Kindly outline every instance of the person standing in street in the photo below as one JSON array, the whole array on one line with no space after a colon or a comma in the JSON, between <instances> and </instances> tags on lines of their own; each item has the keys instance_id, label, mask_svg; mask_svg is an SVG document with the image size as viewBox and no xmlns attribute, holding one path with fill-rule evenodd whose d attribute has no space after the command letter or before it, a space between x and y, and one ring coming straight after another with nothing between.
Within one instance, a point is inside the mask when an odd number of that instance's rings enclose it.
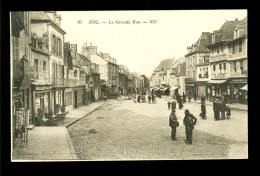
<instances>
[{"instance_id":1,"label":"person standing in street","mask_svg":"<svg viewBox=\"0 0 260 176\"><path fill-rule=\"evenodd\" d=\"M201 100L201 104L204 103L205 103L205 97L206 96L202 95Z\"/></svg>"},{"instance_id":2,"label":"person standing in street","mask_svg":"<svg viewBox=\"0 0 260 176\"><path fill-rule=\"evenodd\" d=\"M191 98L190 94L188 98L189 102L190 103Z\"/></svg>"},{"instance_id":3,"label":"person standing in street","mask_svg":"<svg viewBox=\"0 0 260 176\"><path fill-rule=\"evenodd\" d=\"M218 120L217 117L217 102L218 101L214 100L213 105L214 116L214 120Z\"/></svg>"},{"instance_id":4,"label":"person standing in street","mask_svg":"<svg viewBox=\"0 0 260 176\"><path fill-rule=\"evenodd\" d=\"M171 103L172 102L168 101L168 110L172 109L171 108Z\"/></svg>"},{"instance_id":5,"label":"person standing in street","mask_svg":"<svg viewBox=\"0 0 260 176\"><path fill-rule=\"evenodd\" d=\"M186 96L183 91L183 103L186 103Z\"/></svg>"},{"instance_id":6,"label":"person standing in street","mask_svg":"<svg viewBox=\"0 0 260 176\"><path fill-rule=\"evenodd\" d=\"M179 121L178 123L177 118L175 114L175 110L172 110L172 111L169 117L169 125L172 129L171 133L171 137L172 141L177 140L176 135L176 129L179 125Z\"/></svg>"},{"instance_id":7,"label":"person standing in street","mask_svg":"<svg viewBox=\"0 0 260 176\"><path fill-rule=\"evenodd\" d=\"M151 95L149 93L148 100L148 104L152 103L151 102Z\"/></svg>"},{"instance_id":8,"label":"person standing in street","mask_svg":"<svg viewBox=\"0 0 260 176\"><path fill-rule=\"evenodd\" d=\"M194 127L195 124L196 126L197 118L193 116L195 115L190 114L189 110L187 108L185 111L185 116L183 120L183 124L185 125L186 138L185 142L187 143L185 144L188 144L192 145L192 135Z\"/></svg>"},{"instance_id":9,"label":"person standing in street","mask_svg":"<svg viewBox=\"0 0 260 176\"><path fill-rule=\"evenodd\" d=\"M221 104L221 109L220 107L221 112L221 116L222 120L226 120L225 119L226 105L224 101L222 101Z\"/></svg>"},{"instance_id":10,"label":"person standing in street","mask_svg":"<svg viewBox=\"0 0 260 176\"><path fill-rule=\"evenodd\" d=\"M179 109L181 110L183 106L181 97L179 100Z\"/></svg>"},{"instance_id":11,"label":"person standing in street","mask_svg":"<svg viewBox=\"0 0 260 176\"><path fill-rule=\"evenodd\" d=\"M230 119L231 113L230 107L228 105L226 108L226 114L227 112L226 116L227 114L227 119Z\"/></svg>"},{"instance_id":12,"label":"person standing in street","mask_svg":"<svg viewBox=\"0 0 260 176\"><path fill-rule=\"evenodd\" d=\"M172 110L175 110L176 108L176 101L174 101L176 100L172 101Z\"/></svg>"},{"instance_id":13,"label":"person standing in street","mask_svg":"<svg viewBox=\"0 0 260 176\"><path fill-rule=\"evenodd\" d=\"M201 105L201 116L204 121L206 118L206 108L205 103L204 101Z\"/></svg>"},{"instance_id":14,"label":"person standing in street","mask_svg":"<svg viewBox=\"0 0 260 176\"><path fill-rule=\"evenodd\" d=\"M153 93L152 98L152 103L154 103L154 102L155 97Z\"/></svg>"},{"instance_id":15,"label":"person standing in street","mask_svg":"<svg viewBox=\"0 0 260 176\"><path fill-rule=\"evenodd\" d=\"M196 101L196 93L194 93L194 101Z\"/></svg>"},{"instance_id":16,"label":"person standing in street","mask_svg":"<svg viewBox=\"0 0 260 176\"><path fill-rule=\"evenodd\" d=\"M107 98L105 94L104 99L105 102Z\"/></svg>"}]
</instances>

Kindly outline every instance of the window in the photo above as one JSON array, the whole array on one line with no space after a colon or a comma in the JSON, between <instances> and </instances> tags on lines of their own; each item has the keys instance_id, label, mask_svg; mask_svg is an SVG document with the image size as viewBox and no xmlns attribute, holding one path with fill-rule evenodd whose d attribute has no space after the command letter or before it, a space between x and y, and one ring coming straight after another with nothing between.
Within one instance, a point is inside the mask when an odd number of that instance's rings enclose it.
<instances>
[{"instance_id":1,"label":"window","mask_svg":"<svg viewBox=\"0 0 260 176\"><path fill-rule=\"evenodd\" d=\"M223 63L223 69L226 70L226 63Z\"/></svg>"},{"instance_id":2,"label":"window","mask_svg":"<svg viewBox=\"0 0 260 176\"><path fill-rule=\"evenodd\" d=\"M242 41L239 41L239 52L242 52Z\"/></svg>"},{"instance_id":3,"label":"window","mask_svg":"<svg viewBox=\"0 0 260 176\"><path fill-rule=\"evenodd\" d=\"M46 61L43 61L43 72L46 72Z\"/></svg>"},{"instance_id":4,"label":"window","mask_svg":"<svg viewBox=\"0 0 260 176\"><path fill-rule=\"evenodd\" d=\"M240 70L243 71L243 61L240 61Z\"/></svg>"},{"instance_id":5,"label":"window","mask_svg":"<svg viewBox=\"0 0 260 176\"><path fill-rule=\"evenodd\" d=\"M214 63L213 67L213 71L217 70L216 69L216 65Z\"/></svg>"},{"instance_id":6,"label":"window","mask_svg":"<svg viewBox=\"0 0 260 176\"><path fill-rule=\"evenodd\" d=\"M190 72L188 70L188 75L187 75L189 79L190 75Z\"/></svg>"},{"instance_id":7,"label":"window","mask_svg":"<svg viewBox=\"0 0 260 176\"><path fill-rule=\"evenodd\" d=\"M38 59L34 59L34 66L36 79L40 78L39 77L38 68Z\"/></svg>"},{"instance_id":8,"label":"window","mask_svg":"<svg viewBox=\"0 0 260 176\"><path fill-rule=\"evenodd\" d=\"M232 54L235 54L235 43L233 43L232 46Z\"/></svg>"},{"instance_id":9,"label":"window","mask_svg":"<svg viewBox=\"0 0 260 176\"><path fill-rule=\"evenodd\" d=\"M234 72L236 72L236 62L233 63L234 68Z\"/></svg>"},{"instance_id":10,"label":"window","mask_svg":"<svg viewBox=\"0 0 260 176\"><path fill-rule=\"evenodd\" d=\"M218 54L219 52L219 47L216 47L217 51Z\"/></svg>"},{"instance_id":11,"label":"window","mask_svg":"<svg viewBox=\"0 0 260 176\"><path fill-rule=\"evenodd\" d=\"M220 62L219 66L219 70L222 70L222 64Z\"/></svg>"}]
</instances>

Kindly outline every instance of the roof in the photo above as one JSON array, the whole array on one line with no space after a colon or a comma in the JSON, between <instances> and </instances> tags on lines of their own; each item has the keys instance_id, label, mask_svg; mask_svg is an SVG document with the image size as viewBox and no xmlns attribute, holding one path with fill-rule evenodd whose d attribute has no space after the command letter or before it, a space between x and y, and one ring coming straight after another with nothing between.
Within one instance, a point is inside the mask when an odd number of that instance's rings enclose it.
<instances>
[{"instance_id":1,"label":"roof","mask_svg":"<svg viewBox=\"0 0 260 176\"><path fill-rule=\"evenodd\" d=\"M164 70L162 70L164 75L165 74L167 73L167 69L170 68L170 67L174 61L174 59L165 59L161 61L158 67L160 67Z\"/></svg>"},{"instance_id":2,"label":"roof","mask_svg":"<svg viewBox=\"0 0 260 176\"><path fill-rule=\"evenodd\" d=\"M61 32L61 33L66 34L66 32L64 30L51 20L51 19L45 12L41 11L31 11L30 14L30 18L32 22L35 21L47 21L51 22L51 23L54 27L56 29Z\"/></svg>"},{"instance_id":3,"label":"roof","mask_svg":"<svg viewBox=\"0 0 260 176\"><path fill-rule=\"evenodd\" d=\"M215 39L215 43L221 41L225 41L232 40L234 37L234 29L236 28L236 24L237 25L242 21L238 21L237 19L234 21L226 21L219 30L212 32L216 35Z\"/></svg>"}]
</instances>

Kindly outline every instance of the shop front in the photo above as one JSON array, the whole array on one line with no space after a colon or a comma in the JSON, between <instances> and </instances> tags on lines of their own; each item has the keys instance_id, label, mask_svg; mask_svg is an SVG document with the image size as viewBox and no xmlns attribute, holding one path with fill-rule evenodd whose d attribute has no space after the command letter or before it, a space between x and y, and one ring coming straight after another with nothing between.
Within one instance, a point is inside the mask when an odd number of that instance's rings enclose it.
<instances>
[{"instance_id":1,"label":"shop front","mask_svg":"<svg viewBox=\"0 0 260 176\"><path fill-rule=\"evenodd\" d=\"M209 100L212 101L215 99L219 99L222 100L224 99L224 95L226 95L228 91L227 86L227 79L223 80L211 80L208 82L207 83L209 89L208 90L209 96Z\"/></svg>"},{"instance_id":2,"label":"shop front","mask_svg":"<svg viewBox=\"0 0 260 176\"><path fill-rule=\"evenodd\" d=\"M227 86L228 90L227 93L230 95L234 102L241 103L247 103L247 91L243 91L243 89L240 89L247 85L247 78L230 78L228 82L228 88Z\"/></svg>"},{"instance_id":3,"label":"shop front","mask_svg":"<svg viewBox=\"0 0 260 176\"><path fill-rule=\"evenodd\" d=\"M203 95L206 97L208 97L208 90L207 81L197 81L196 84L196 88L197 92L196 95L197 93L197 98L199 98Z\"/></svg>"},{"instance_id":4,"label":"shop front","mask_svg":"<svg viewBox=\"0 0 260 176\"><path fill-rule=\"evenodd\" d=\"M190 96L194 96L194 95L196 92L195 82L193 78L186 78L185 80L186 94L186 95Z\"/></svg>"}]
</instances>

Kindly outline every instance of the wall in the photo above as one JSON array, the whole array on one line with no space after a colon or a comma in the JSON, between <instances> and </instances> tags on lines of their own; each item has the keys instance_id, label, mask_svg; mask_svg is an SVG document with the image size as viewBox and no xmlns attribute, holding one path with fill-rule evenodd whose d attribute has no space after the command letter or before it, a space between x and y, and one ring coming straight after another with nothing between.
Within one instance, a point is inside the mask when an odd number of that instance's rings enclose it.
<instances>
[{"instance_id":1,"label":"wall","mask_svg":"<svg viewBox=\"0 0 260 176\"><path fill-rule=\"evenodd\" d=\"M34 67L34 60L37 59L38 61L38 71L39 79L36 80L36 82L46 83L50 83L50 76L49 61L49 57L46 55L40 54L36 52L32 51L32 58L30 64L30 66L34 68L33 71L34 69L34 76L36 76L36 71ZM44 73L43 68L43 61L47 62L46 63L46 70Z\"/></svg>"}]
</instances>

